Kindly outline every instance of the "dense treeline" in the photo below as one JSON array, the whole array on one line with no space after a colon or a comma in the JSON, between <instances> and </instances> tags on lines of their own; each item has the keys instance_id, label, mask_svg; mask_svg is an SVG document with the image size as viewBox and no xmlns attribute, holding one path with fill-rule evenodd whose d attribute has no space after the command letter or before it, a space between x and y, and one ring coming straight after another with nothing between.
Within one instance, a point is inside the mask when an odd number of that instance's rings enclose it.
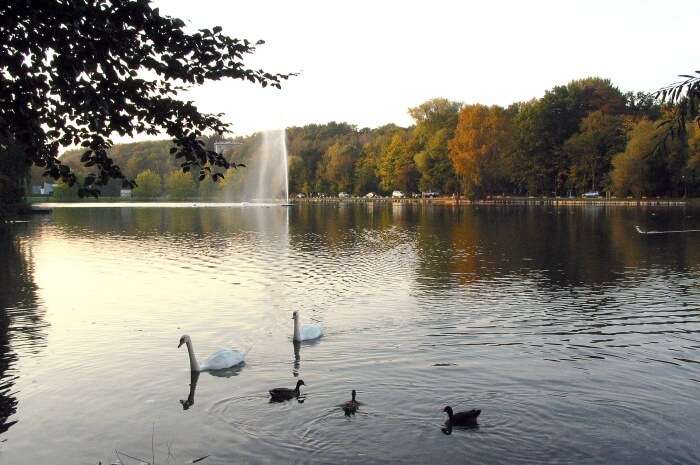
<instances>
[{"instance_id":1,"label":"dense treeline","mask_svg":"<svg viewBox=\"0 0 700 465\"><path fill-rule=\"evenodd\" d=\"M327 193L346 192L361 195L370 192L388 193L392 191L458 193L474 197L493 195L576 195L593 190L621 196L700 194L700 130L691 123L681 137L664 142L659 124L670 109L659 106L651 96L643 93L623 93L606 79L588 78L552 88L541 98L504 107L460 103L438 98L409 109L414 125L406 129L392 124L373 129L356 127L346 123L315 124L287 129L290 192ZM235 199L243 191L254 168L260 135L237 139L241 143L226 155L233 161L247 164L248 168L229 172L221 185L212 185L209 180L199 183L196 177L172 174L180 168L178 162L169 155L170 143L166 141L144 142L113 147L111 156L139 186L133 194L144 197L168 195L174 198L198 197ZM79 170L79 152L68 152L62 159Z\"/></svg>"}]
</instances>

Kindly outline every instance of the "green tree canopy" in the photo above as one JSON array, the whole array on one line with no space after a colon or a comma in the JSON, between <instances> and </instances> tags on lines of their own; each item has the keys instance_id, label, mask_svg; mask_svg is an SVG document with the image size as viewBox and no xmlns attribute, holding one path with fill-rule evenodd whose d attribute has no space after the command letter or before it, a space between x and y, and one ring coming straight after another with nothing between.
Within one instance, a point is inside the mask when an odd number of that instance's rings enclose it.
<instances>
[{"instance_id":1,"label":"green tree canopy","mask_svg":"<svg viewBox=\"0 0 700 465\"><path fill-rule=\"evenodd\" d=\"M180 171L174 171L168 175L165 180L165 184L166 192L170 200L183 200L194 197L197 193L197 187L190 174Z\"/></svg>"},{"instance_id":2,"label":"green tree canopy","mask_svg":"<svg viewBox=\"0 0 700 465\"><path fill-rule=\"evenodd\" d=\"M581 121L580 130L566 141L564 145L564 150L571 162L571 168L569 176L569 183L577 190L597 190L601 187L603 175L610 170L610 161L612 156L625 148L625 134L623 128L623 121L620 116L607 114L601 110L597 110L590 113Z\"/></svg>"},{"instance_id":3,"label":"green tree canopy","mask_svg":"<svg viewBox=\"0 0 700 465\"><path fill-rule=\"evenodd\" d=\"M162 183L161 176L153 170L148 169L139 173L136 178L136 182L137 186L133 189L133 196L141 199L154 198L160 196L162 191Z\"/></svg>"},{"instance_id":4,"label":"green tree canopy","mask_svg":"<svg viewBox=\"0 0 700 465\"><path fill-rule=\"evenodd\" d=\"M454 128L457 122L457 116L462 104L458 102L454 102L443 98L434 98L408 110L409 115L415 120L417 131L425 133L427 135L447 127Z\"/></svg>"},{"instance_id":5,"label":"green tree canopy","mask_svg":"<svg viewBox=\"0 0 700 465\"><path fill-rule=\"evenodd\" d=\"M54 185L54 189L52 195L52 199L60 201L76 201L80 199L78 192L79 187L76 183L72 186L65 182L61 180ZM78 175L78 179L82 176Z\"/></svg>"},{"instance_id":6,"label":"green tree canopy","mask_svg":"<svg viewBox=\"0 0 700 465\"><path fill-rule=\"evenodd\" d=\"M414 118L415 124L410 141L407 148L413 154L416 167L420 174L419 187L421 191L436 191L449 192L457 190L458 184L454 170L448 154L448 141L453 137L461 104L442 98L437 98L428 101L416 107L409 109L409 114Z\"/></svg>"},{"instance_id":7,"label":"green tree canopy","mask_svg":"<svg viewBox=\"0 0 700 465\"><path fill-rule=\"evenodd\" d=\"M612 161L613 167L611 178L614 191L619 195L653 195L676 194L682 192L682 177L686 171L686 166L688 162L688 148L687 139L665 140L665 129L659 126L659 122L654 122L647 120L643 120L636 123L629 134L629 139L624 151L614 156ZM659 150L659 144L663 144L664 150Z\"/></svg>"},{"instance_id":8,"label":"green tree canopy","mask_svg":"<svg viewBox=\"0 0 700 465\"><path fill-rule=\"evenodd\" d=\"M352 186L353 172L356 161L359 155L359 149L355 146L348 144L337 142L328 148L322 159L321 172L321 176L324 181L328 183L333 191L338 192L349 191Z\"/></svg>"},{"instance_id":9,"label":"green tree canopy","mask_svg":"<svg viewBox=\"0 0 700 465\"><path fill-rule=\"evenodd\" d=\"M380 180L380 186L385 192L389 192L393 190L400 190L406 193L413 191L416 187L418 175L411 155L408 151L405 136L399 132L393 134L388 144L382 150L380 157L378 169Z\"/></svg>"},{"instance_id":10,"label":"green tree canopy","mask_svg":"<svg viewBox=\"0 0 700 465\"><path fill-rule=\"evenodd\" d=\"M531 193L544 193L548 195L559 194L567 182L570 161L562 145L580 129L581 121L591 112L599 110L606 114L617 115L626 112L626 100L622 93L606 79L596 78L587 78L573 81L564 86L557 86L546 92L542 98L515 107L516 130L514 135L520 175L521 179L517 180Z\"/></svg>"}]
</instances>

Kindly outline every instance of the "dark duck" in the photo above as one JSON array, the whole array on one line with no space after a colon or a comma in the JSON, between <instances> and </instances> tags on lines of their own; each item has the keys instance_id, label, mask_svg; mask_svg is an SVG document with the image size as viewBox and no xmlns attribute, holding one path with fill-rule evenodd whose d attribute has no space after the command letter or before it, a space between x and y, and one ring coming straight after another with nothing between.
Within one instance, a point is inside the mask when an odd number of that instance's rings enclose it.
<instances>
[{"instance_id":1,"label":"dark duck","mask_svg":"<svg viewBox=\"0 0 700 465\"><path fill-rule=\"evenodd\" d=\"M450 426L472 426L476 424L478 416L480 415L481 411L480 409L473 409L468 411L460 412L453 412L453 410L450 406L446 406L443 410L448 416L446 423Z\"/></svg>"},{"instance_id":2,"label":"dark duck","mask_svg":"<svg viewBox=\"0 0 700 465\"><path fill-rule=\"evenodd\" d=\"M274 388L269 391L271 397L271 401L278 402L290 400L294 398L298 398L300 394L300 386L305 385L304 380L297 380L296 387L292 389L288 388Z\"/></svg>"},{"instance_id":3,"label":"dark duck","mask_svg":"<svg viewBox=\"0 0 700 465\"><path fill-rule=\"evenodd\" d=\"M351 393L351 400L347 401L341 405L346 415L350 415L356 413L359 406L360 402L356 400L356 391L353 389Z\"/></svg>"}]
</instances>

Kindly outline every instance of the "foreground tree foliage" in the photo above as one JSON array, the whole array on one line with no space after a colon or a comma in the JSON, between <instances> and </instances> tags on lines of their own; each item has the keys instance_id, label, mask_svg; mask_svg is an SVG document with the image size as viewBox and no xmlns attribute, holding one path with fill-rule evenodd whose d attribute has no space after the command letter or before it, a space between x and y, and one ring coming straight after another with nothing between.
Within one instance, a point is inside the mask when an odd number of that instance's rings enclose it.
<instances>
[{"instance_id":1,"label":"foreground tree foliage","mask_svg":"<svg viewBox=\"0 0 700 465\"><path fill-rule=\"evenodd\" d=\"M659 90L653 95L663 103L668 103L673 106L674 110L671 117L664 119L659 126L665 128L663 141L668 141L669 138L683 136L686 132L689 123L694 123L700 128L700 70L696 70L694 75L681 75L682 80Z\"/></svg>"},{"instance_id":2,"label":"foreground tree foliage","mask_svg":"<svg viewBox=\"0 0 700 465\"><path fill-rule=\"evenodd\" d=\"M246 68L243 58L255 51L256 44L224 35L220 27L189 32L182 20L164 16L147 0L48 0L0 2L0 149L3 157L16 157L19 168L4 174L2 183L11 178L14 188L21 186L20 179L31 165L39 166L46 175L72 186L78 181L72 168L59 160L59 148L74 145L83 146L79 163L86 174L78 192L95 196L112 179L120 179L126 187L134 185L110 156L113 135L166 134L172 138L171 154L177 158L183 171L197 170L199 177L221 178L223 170L237 166L205 146L202 138L207 131L222 135L228 128L219 115L201 113L193 103L176 99L178 92L187 86L225 78L241 79L262 85L277 87L289 76Z\"/></svg>"}]
</instances>

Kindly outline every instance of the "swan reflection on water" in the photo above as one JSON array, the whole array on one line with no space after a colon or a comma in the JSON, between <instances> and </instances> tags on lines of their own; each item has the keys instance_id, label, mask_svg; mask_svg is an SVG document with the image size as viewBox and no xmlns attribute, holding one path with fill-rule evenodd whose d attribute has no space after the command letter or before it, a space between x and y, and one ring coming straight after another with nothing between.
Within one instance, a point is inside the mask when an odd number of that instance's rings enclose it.
<instances>
[{"instance_id":1,"label":"swan reflection on water","mask_svg":"<svg viewBox=\"0 0 700 465\"><path fill-rule=\"evenodd\" d=\"M188 410L194 403L195 394L197 383L201 372L195 371L191 371L191 375L190 386L188 397L186 400L180 400L180 404L182 405L183 410Z\"/></svg>"},{"instance_id":2,"label":"swan reflection on water","mask_svg":"<svg viewBox=\"0 0 700 465\"><path fill-rule=\"evenodd\" d=\"M298 377L300 372L300 363L301 359L300 354L302 346L306 347L310 347L315 346L319 344L321 339L318 338L313 340L303 341L292 340L293 345L294 357L293 368L292 373L294 377Z\"/></svg>"},{"instance_id":3,"label":"swan reflection on water","mask_svg":"<svg viewBox=\"0 0 700 465\"><path fill-rule=\"evenodd\" d=\"M300 361L300 352L301 342L294 340L293 342L294 358L293 369L292 373L294 377L298 377L299 375Z\"/></svg>"},{"instance_id":4,"label":"swan reflection on water","mask_svg":"<svg viewBox=\"0 0 700 465\"><path fill-rule=\"evenodd\" d=\"M229 378L234 377L239 375L241 371L246 367L246 361L232 367L224 369L209 371L207 373L214 377L223 378Z\"/></svg>"},{"instance_id":5,"label":"swan reflection on water","mask_svg":"<svg viewBox=\"0 0 700 465\"><path fill-rule=\"evenodd\" d=\"M196 388L201 372L197 371L190 371L190 376L191 374L188 399L179 401L182 406L183 410L187 410L194 405ZM238 375L245 366L245 362L228 369L209 371L208 373L213 376L221 378L230 378Z\"/></svg>"}]
</instances>

